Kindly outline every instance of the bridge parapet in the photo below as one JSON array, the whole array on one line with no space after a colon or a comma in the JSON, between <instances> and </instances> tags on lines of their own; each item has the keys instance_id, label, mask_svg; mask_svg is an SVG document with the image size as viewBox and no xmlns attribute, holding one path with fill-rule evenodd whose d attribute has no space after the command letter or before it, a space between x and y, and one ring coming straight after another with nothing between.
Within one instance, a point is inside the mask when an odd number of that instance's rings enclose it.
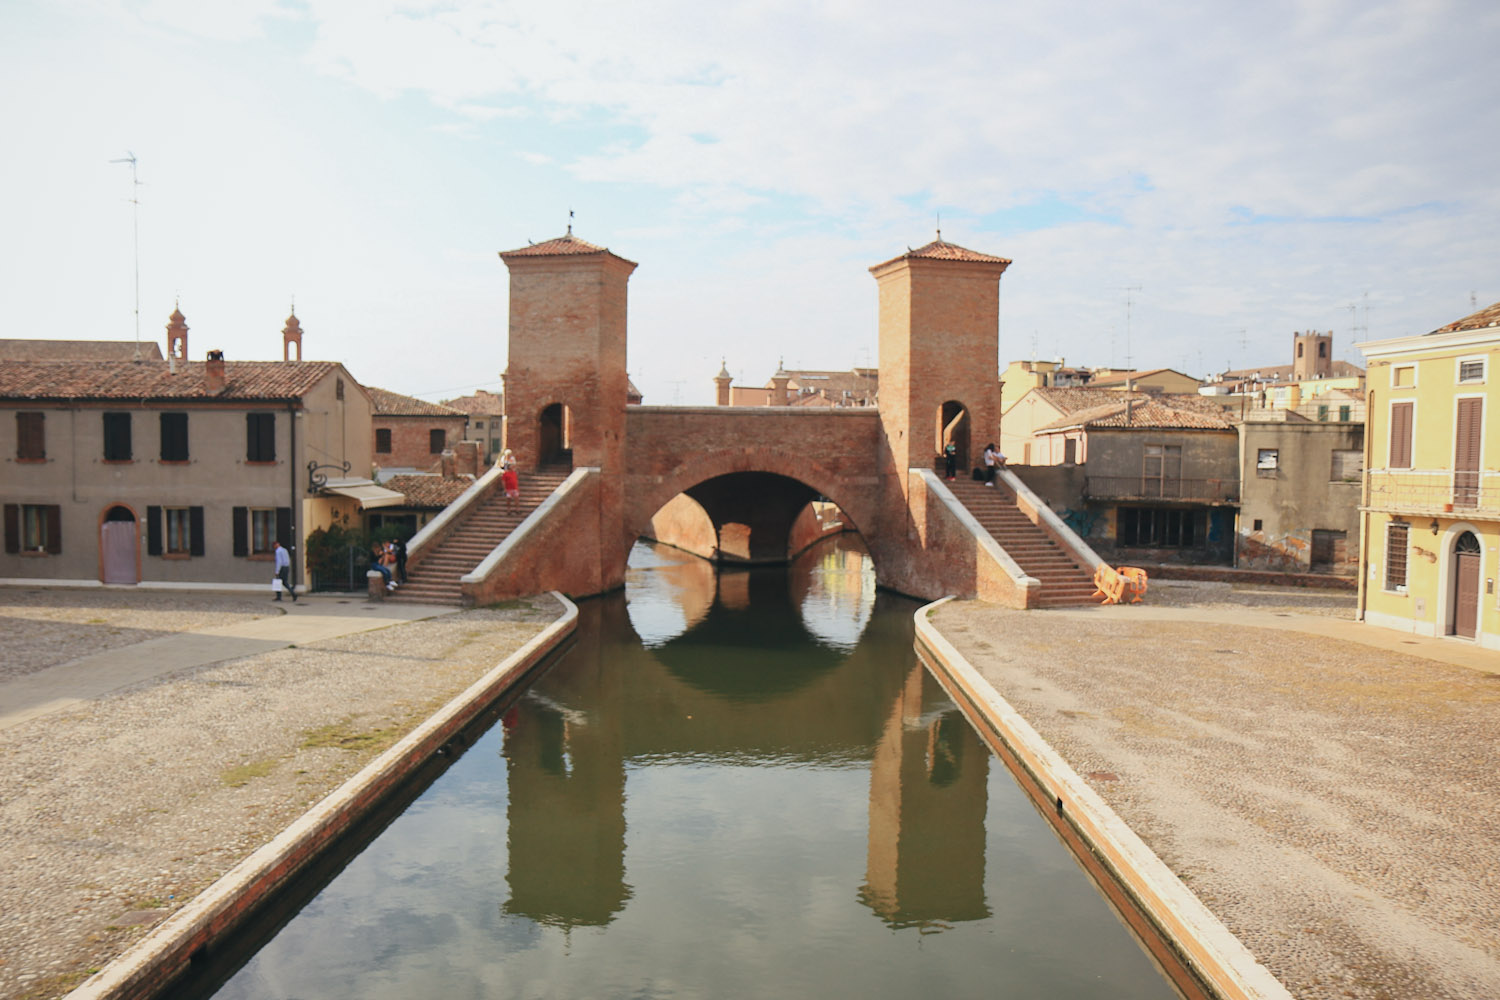
<instances>
[{"instance_id":1,"label":"bridge parapet","mask_svg":"<svg viewBox=\"0 0 1500 1000\"><path fill-rule=\"evenodd\" d=\"M459 579L467 605L483 605L552 589L573 596L586 596L608 590L613 582L602 577L599 552L598 511L601 477L599 468L588 467L575 469L566 480L469 573Z\"/></svg>"},{"instance_id":2,"label":"bridge parapet","mask_svg":"<svg viewBox=\"0 0 1500 1000\"><path fill-rule=\"evenodd\" d=\"M476 509L499 485L500 471L498 467L493 467L418 531L407 543L407 565L409 569L415 568L428 553L435 550L438 544L458 526L471 510Z\"/></svg>"}]
</instances>

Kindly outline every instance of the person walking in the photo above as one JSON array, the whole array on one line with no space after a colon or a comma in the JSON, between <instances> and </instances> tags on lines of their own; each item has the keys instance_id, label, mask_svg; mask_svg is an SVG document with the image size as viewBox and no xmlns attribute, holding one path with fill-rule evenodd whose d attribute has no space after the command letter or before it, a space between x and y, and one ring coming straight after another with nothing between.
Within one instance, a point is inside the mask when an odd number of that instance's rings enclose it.
<instances>
[{"instance_id":1,"label":"person walking","mask_svg":"<svg viewBox=\"0 0 1500 1000\"><path fill-rule=\"evenodd\" d=\"M992 488L998 469L1003 463L1003 457L993 442L987 444L983 454L983 459L985 466L985 485Z\"/></svg>"},{"instance_id":2,"label":"person walking","mask_svg":"<svg viewBox=\"0 0 1500 1000\"><path fill-rule=\"evenodd\" d=\"M516 513L519 509L519 501L520 497L518 475L513 459L509 464L504 465L501 477L501 485L505 496L508 513Z\"/></svg>"},{"instance_id":3,"label":"person walking","mask_svg":"<svg viewBox=\"0 0 1500 1000\"><path fill-rule=\"evenodd\" d=\"M290 584L290 556L278 540L273 546L274 564L274 573L281 586L276 591L274 600L278 602L282 601L282 591L290 592L293 604L297 601L297 594Z\"/></svg>"}]
</instances>

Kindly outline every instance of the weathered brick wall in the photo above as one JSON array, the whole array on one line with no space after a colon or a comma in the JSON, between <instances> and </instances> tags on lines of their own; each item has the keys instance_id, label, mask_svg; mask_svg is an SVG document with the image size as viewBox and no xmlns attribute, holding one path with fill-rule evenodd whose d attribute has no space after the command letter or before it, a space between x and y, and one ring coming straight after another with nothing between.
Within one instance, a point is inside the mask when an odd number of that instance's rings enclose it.
<instances>
[{"instance_id":1,"label":"weathered brick wall","mask_svg":"<svg viewBox=\"0 0 1500 1000\"><path fill-rule=\"evenodd\" d=\"M373 462L383 468L411 468L420 470L437 469L441 456L441 449L435 453L430 447L430 432L435 429L444 430L445 447L451 448L463 439L466 421L464 417L422 416L394 416L377 414L372 417L373 426L377 433L384 428L391 432L391 450L387 452L374 451ZM363 475L367 470L354 469L350 474Z\"/></svg>"},{"instance_id":2,"label":"weathered brick wall","mask_svg":"<svg viewBox=\"0 0 1500 1000\"><path fill-rule=\"evenodd\" d=\"M679 494L664 506L651 518L649 530L642 536L694 554L706 559L713 559L717 546L717 537L713 524L701 505L690 497Z\"/></svg>"},{"instance_id":3,"label":"weathered brick wall","mask_svg":"<svg viewBox=\"0 0 1500 1000\"><path fill-rule=\"evenodd\" d=\"M585 597L612 589L623 584L623 558L617 568L606 565L597 557L601 550L600 521L602 474L590 473L571 489L564 491L548 515L517 539L510 553L482 582L463 584L465 599L479 606L549 590L558 590L571 597Z\"/></svg>"}]
</instances>

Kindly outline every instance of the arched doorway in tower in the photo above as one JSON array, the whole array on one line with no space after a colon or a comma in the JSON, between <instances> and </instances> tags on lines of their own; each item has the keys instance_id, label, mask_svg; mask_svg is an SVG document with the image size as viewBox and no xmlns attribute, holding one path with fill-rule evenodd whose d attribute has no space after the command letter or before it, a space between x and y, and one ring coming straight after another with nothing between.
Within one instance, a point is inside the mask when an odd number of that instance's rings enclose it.
<instances>
[{"instance_id":1,"label":"arched doorway in tower","mask_svg":"<svg viewBox=\"0 0 1500 1000\"><path fill-rule=\"evenodd\" d=\"M139 536L137 519L133 511L124 505L116 504L106 510L100 523L100 570L102 582L108 584L135 584L139 582Z\"/></svg>"},{"instance_id":2,"label":"arched doorway in tower","mask_svg":"<svg viewBox=\"0 0 1500 1000\"><path fill-rule=\"evenodd\" d=\"M565 466L572 469L572 421L570 408L560 403L553 403L543 409L540 416L538 442L538 466Z\"/></svg>"},{"instance_id":3,"label":"arched doorway in tower","mask_svg":"<svg viewBox=\"0 0 1500 1000\"><path fill-rule=\"evenodd\" d=\"M1449 634L1470 638L1476 638L1479 612L1482 548L1474 532L1464 531L1454 542L1452 564L1452 610L1449 625Z\"/></svg>"},{"instance_id":4,"label":"arched doorway in tower","mask_svg":"<svg viewBox=\"0 0 1500 1000\"><path fill-rule=\"evenodd\" d=\"M961 402L950 400L941 404L937 412L935 450L938 456L946 456L946 447L950 442L956 447L955 466L957 475L963 475L971 468L970 461L973 452L970 439L971 429L967 409ZM937 467L944 470L945 463L940 460Z\"/></svg>"}]
</instances>

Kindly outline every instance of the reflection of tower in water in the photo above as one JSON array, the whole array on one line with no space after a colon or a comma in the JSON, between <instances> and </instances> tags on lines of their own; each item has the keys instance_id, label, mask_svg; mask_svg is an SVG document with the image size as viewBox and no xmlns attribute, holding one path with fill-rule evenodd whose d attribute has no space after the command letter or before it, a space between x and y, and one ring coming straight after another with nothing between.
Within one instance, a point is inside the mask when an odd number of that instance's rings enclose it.
<instances>
[{"instance_id":1,"label":"reflection of tower in water","mask_svg":"<svg viewBox=\"0 0 1500 1000\"><path fill-rule=\"evenodd\" d=\"M545 698L530 694L504 718L509 797L507 809L510 896L503 911L555 927L604 926L622 910L632 891L625 881L625 773L619 712L583 712L569 706L577 704L618 705L619 672L602 666L596 630L589 629L568 656L585 658L575 669L558 673ZM591 688L595 692L584 697L574 696Z\"/></svg>"},{"instance_id":2,"label":"reflection of tower in water","mask_svg":"<svg viewBox=\"0 0 1500 1000\"><path fill-rule=\"evenodd\" d=\"M867 874L859 898L892 926L940 927L945 923L986 918L990 913L984 895L985 825L989 753L923 667L914 665L888 717L871 765ZM942 711L926 711L927 704L941 705Z\"/></svg>"}]
</instances>

